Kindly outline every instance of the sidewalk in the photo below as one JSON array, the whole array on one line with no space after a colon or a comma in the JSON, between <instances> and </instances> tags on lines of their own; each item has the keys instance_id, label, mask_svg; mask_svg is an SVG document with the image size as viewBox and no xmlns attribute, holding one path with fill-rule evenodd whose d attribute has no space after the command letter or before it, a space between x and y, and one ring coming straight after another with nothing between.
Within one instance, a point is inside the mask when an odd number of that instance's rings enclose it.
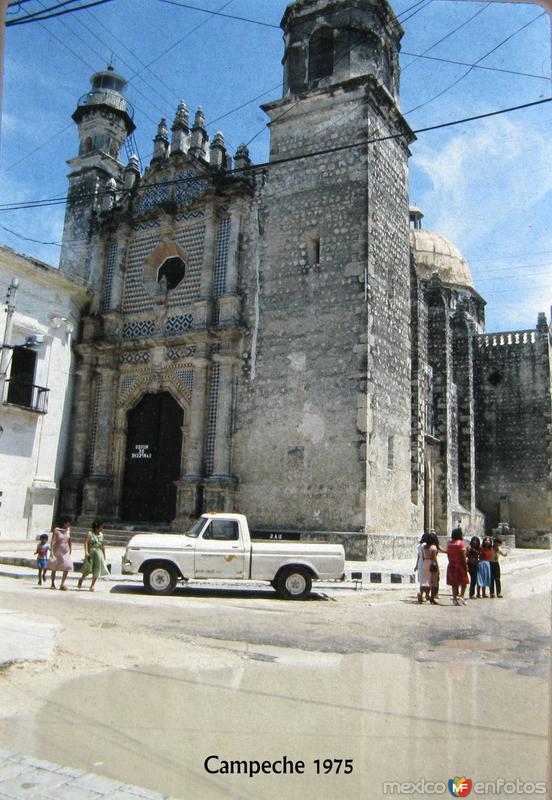
<instances>
[{"instance_id":1,"label":"sidewalk","mask_svg":"<svg viewBox=\"0 0 552 800\"><path fill-rule=\"evenodd\" d=\"M55 800L169 800L168 796L98 775L13 753L0 749L0 798L20 798L29 796Z\"/></svg>"}]
</instances>

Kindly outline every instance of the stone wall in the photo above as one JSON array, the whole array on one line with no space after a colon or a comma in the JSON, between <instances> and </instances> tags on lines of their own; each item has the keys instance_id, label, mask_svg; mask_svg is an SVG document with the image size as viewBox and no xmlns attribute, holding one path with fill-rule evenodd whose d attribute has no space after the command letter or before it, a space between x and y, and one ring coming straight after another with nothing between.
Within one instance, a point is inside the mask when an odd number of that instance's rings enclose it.
<instances>
[{"instance_id":1,"label":"stone wall","mask_svg":"<svg viewBox=\"0 0 552 800\"><path fill-rule=\"evenodd\" d=\"M406 151L396 144L366 153L366 146L270 167L267 184L252 211L243 260L242 290L244 294L245 366L239 383L233 442L233 472L239 477L238 510L249 515L253 525L316 528L323 530L383 530L410 524L409 382L409 309ZM282 101L267 108L273 117L271 161L347 142L361 141L377 127L368 92L362 82L345 90L334 87L332 94L320 92L295 101ZM365 223L370 217L370 234Z\"/></svg>"},{"instance_id":2,"label":"stone wall","mask_svg":"<svg viewBox=\"0 0 552 800\"><path fill-rule=\"evenodd\" d=\"M485 513L488 527L495 527L501 521L522 532L528 529L549 529L552 510L551 457L550 339L546 320L541 317L536 330L494 334L478 337L476 343L476 389L477 405L476 428L477 488L478 507Z\"/></svg>"}]
</instances>

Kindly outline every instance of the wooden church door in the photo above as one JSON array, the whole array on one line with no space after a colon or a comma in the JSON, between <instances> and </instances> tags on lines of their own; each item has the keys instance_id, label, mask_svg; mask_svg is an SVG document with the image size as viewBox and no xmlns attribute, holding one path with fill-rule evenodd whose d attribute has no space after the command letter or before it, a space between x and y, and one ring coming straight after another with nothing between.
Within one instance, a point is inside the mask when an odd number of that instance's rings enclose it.
<instances>
[{"instance_id":1,"label":"wooden church door","mask_svg":"<svg viewBox=\"0 0 552 800\"><path fill-rule=\"evenodd\" d=\"M125 521L147 522L170 522L176 515L176 489L175 482L180 476L182 442L183 410L168 391L155 394L146 394L128 414L126 459L123 489L122 516Z\"/></svg>"}]
</instances>

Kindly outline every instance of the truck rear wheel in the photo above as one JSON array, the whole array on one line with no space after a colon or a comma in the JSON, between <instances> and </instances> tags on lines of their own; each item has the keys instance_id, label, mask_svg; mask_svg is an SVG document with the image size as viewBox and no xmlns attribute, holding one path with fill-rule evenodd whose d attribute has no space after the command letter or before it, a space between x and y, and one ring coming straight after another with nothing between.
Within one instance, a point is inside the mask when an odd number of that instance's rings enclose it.
<instances>
[{"instance_id":1,"label":"truck rear wheel","mask_svg":"<svg viewBox=\"0 0 552 800\"><path fill-rule=\"evenodd\" d=\"M172 565L159 563L160 564L153 564L145 569L143 576L144 585L149 594L168 595L173 593L176 587L178 575Z\"/></svg>"},{"instance_id":2,"label":"truck rear wheel","mask_svg":"<svg viewBox=\"0 0 552 800\"><path fill-rule=\"evenodd\" d=\"M278 593L282 598L292 600L302 600L310 594L312 587L312 579L311 575L307 569L303 567L289 567L280 572L276 581L276 586Z\"/></svg>"}]
</instances>

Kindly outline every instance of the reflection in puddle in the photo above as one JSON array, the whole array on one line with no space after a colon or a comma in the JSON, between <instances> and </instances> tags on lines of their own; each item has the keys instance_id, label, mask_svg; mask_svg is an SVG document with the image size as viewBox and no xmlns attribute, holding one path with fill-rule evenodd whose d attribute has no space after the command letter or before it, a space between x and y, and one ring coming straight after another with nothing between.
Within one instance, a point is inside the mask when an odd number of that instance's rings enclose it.
<instances>
[{"instance_id":1,"label":"reflection in puddle","mask_svg":"<svg viewBox=\"0 0 552 800\"><path fill-rule=\"evenodd\" d=\"M227 798L327 798L338 792L357 798L383 798L383 781L441 780L468 773L479 780L508 779L543 780L546 755L546 682L540 678L455 659L455 647L485 647L485 640L459 638L442 641L449 654L449 663L425 663L394 654L332 655L266 648L245 655L256 660L242 660L240 666L216 670L175 670L143 665L135 669L104 672L67 682L45 699L32 718L13 717L0 723L0 743L47 759L92 771L100 768L103 774L178 797ZM209 755L231 760L288 758L305 762L305 775L271 776L208 775L203 765ZM315 775L315 759L354 759L352 775Z\"/></svg>"}]
</instances>

